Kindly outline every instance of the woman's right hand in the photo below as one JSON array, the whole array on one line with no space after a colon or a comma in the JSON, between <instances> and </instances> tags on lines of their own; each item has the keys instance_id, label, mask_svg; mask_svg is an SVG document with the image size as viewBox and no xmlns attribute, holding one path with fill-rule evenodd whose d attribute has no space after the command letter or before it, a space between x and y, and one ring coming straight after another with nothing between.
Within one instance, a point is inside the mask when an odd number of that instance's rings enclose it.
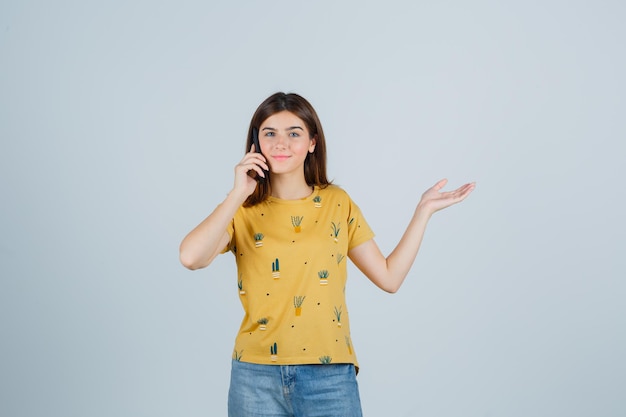
<instances>
[{"instance_id":1,"label":"woman's right hand","mask_svg":"<svg viewBox=\"0 0 626 417\"><path fill-rule=\"evenodd\" d=\"M253 145L251 149L235 167L235 182L233 190L228 194L224 201L215 208L212 213L190 232L182 241L180 247L180 261L186 267L193 270L206 267L229 243L230 237L227 230L231 221L242 204L254 191L258 182L248 174L251 173L264 177L263 169L269 169L266 160L262 154L256 152Z\"/></svg>"},{"instance_id":2,"label":"woman's right hand","mask_svg":"<svg viewBox=\"0 0 626 417\"><path fill-rule=\"evenodd\" d=\"M235 167L235 179L233 191L245 197L246 198L253 193L257 184L256 176L265 178L264 170L269 170L265 157L260 153L256 152L254 145L252 145L251 149Z\"/></svg>"}]
</instances>

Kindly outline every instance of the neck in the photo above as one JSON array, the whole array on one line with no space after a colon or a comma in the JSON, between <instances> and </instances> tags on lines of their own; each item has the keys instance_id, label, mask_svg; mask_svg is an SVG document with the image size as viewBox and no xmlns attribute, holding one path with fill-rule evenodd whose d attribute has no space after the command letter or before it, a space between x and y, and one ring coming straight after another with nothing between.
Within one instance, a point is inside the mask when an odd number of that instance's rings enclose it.
<instances>
[{"instance_id":1,"label":"neck","mask_svg":"<svg viewBox=\"0 0 626 417\"><path fill-rule=\"evenodd\" d=\"M274 197L285 200L294 200L308 197L313 191L312 187L307 184L303 177L297 179L289 178L279 175L272 177L271 195Z\"/></svg>"}]
</instances>

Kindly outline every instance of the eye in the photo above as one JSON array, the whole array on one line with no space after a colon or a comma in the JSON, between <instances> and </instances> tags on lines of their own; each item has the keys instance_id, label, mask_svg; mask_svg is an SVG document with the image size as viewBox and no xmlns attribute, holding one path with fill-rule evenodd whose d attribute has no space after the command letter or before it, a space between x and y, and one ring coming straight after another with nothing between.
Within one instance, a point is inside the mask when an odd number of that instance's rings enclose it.
<instances>
[{"instance_id":1,"label":"eye","mask_svg":"<svg viewBox=\"0 0 626 417\"><path fill-rule=\"evenodd\" d=\"M300 136L298 132L290 132L289 135L291 137L298 137Z\"/></svg>"},{"instance_id":2,"label":"eye","mask_svg":"<svg viewBox=\"0 0 626 417\"><path fill-rule=\"evenodd\" d=\"M268 137L272 137L276 134L274 132L270 131L266 131L265 136Z\"/></svg>"}]
</instances>

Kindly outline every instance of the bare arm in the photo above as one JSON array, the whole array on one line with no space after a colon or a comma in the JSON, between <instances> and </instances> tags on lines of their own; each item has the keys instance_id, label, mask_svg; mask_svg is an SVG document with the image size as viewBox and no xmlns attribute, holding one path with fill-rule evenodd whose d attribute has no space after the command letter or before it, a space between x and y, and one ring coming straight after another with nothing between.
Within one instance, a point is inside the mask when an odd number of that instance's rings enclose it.
<instances>
[{"instance_id":1,"label":"bare arm","mask_svg":"<svg viewBox=\"0 0 626 417\"><path fill-rule=\"evenodd\" d=\"M366 242L350 250L348 255L355 265L377 286L387 292L395 293L400 287L414 262L422 242L428 221L435 212L461 201L467 197L475 188L475 183L468 183L451 192L440 192L447 182L444 178L424 193L405 232L394 250L385 258L373 239Z\"/></svg>"},{"instance_id":2,"label":"bare arm","mask_svg":"<svg viewBox=\"0 0 626 417\"><path fill-rule=\"evenodd\" d=\"M260 176L264 176L262 168L268 169L265 159L261 154L253 152L254 146L251 152L247 153L242 160L235 168L235 185L224 201L215 208L213 212L189 233L181 242L179 255L181 263L187 268L193 270L203 268L209 265L228 243L230 238L227 231L227 227L239 208L256 187L256 181L247 174L251 170L256 171Z\"/></svg>"}]
</instances>

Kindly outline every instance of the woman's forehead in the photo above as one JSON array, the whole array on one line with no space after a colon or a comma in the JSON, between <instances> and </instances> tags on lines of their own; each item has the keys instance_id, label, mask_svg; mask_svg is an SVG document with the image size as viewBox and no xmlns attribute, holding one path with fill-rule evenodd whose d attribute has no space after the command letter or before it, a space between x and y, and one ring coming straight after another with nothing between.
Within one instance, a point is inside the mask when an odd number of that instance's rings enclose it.
<instances>
[{"instance_id":1,"label":"woman's forehead","mask_svg":"<svg viewBox=\"0 0 626 417\"><path fill-rule=\"evenodd\" d=\"M261 126L264 127L282 128L297 127L306 128L306 125L303 120L293 113L289 111L285 110L274 114L270 116L261 123Z\"/></svg>"}]
</instances>

